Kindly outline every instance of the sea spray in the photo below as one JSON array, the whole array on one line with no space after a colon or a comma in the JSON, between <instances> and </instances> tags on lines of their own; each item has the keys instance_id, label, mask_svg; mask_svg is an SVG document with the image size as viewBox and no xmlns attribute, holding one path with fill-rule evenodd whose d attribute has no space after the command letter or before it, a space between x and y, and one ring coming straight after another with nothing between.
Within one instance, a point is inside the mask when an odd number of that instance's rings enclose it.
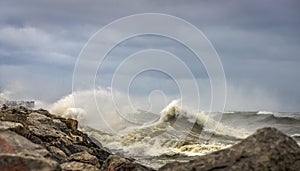
<instances>
[{"instance_id":1,"label":"sea spray","mask_svg":"<svg viewBox=\"0 0 300 171\"><path fill-rule=\"evenodd\" d=\"M179 98L172 101L159 113L153 113L141 110L136 111L129 106L118 106L120 110L115 110L111 100L111 94L109 90L103 89L98 89L95 91L85 91L75 92L70 95L66 96L51 106L51 112L62 116L79 120L83 131L96 138L106 147L118 154L136 158L140 161L150 157L152 162L153 157L170 156L178 155L183 157L188 155L189 156L201 155L224 148L240 139L244 136L245 132L241 130L237 130L226 125L220 124L212 118L205 112L194 112L186 105L184 108ZM207 133L212 135L211 139L204 141L200 139L201 135ZM119 92L117 99L121 101L126 97ZM135 124L131 122L134 118L144 124ZM214 132L209 132L209 128L217 126ZM95 104L95 99L98 100L100 111ZM152 122L146 122L149 117ZM124 112L121 117L119 111Z\"/></svg>"},{"instance_id":2,"label":"sea spray","mask_svg":"<svg viewBox=\"0 0 300 171\"><path fill-rule=\"evenodd\" d=\"M52 105L50 109L52 113L66 117L74 118L79 120L80 124L91 127L101 130L109 132L116 132L125 128L128 123L124 118L120 116L120 111L123 113L132 113L133 111L127 106L123 106L119 107L119 111L115 110L115 108L112 102L111 92L107 89L101 89L103 88L95 90L89 90L74 92L71 94L64 97ZM122 101L126 98L120 95L116 98Z\"/></svg>"}]
</instances>

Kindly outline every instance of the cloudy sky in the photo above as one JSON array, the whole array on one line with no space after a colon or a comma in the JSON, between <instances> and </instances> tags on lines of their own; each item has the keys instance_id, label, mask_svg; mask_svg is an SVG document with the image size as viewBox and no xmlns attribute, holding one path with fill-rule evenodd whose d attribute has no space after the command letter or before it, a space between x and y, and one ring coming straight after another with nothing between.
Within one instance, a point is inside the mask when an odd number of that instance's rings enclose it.
<instances>
[{"instance_id":1,"label":"cloudy sky","mask_svg":"<svg viewBox=\"0 0 300 171\"><path fill-rule=\"evenodd\" d=\"M257 110L280 111L300 111L300 61L300 3L296 0L287 0L241 1L237 0L219 1L176 1L148 1L140 0L116 1L56 0L48 1L30 0L26 1L4 0L0 3L0 87L1 97L17 99L37 99L48 103L52 103L72 92L72 79L75 64L81 50L90 37L100 29L113 21L126 16L141 13L162 13L176 16L190 22L203 32L214 47L218 53L224 68L227 82L227 93L226 110ZM168 50L179 56L192 68L198 66L192 66L193 61L188 58L189 54L176 42L161 38L144 36L119 45L110 55L112 59L106 62L102 72L111 75L124 57L143 49L152 48ZM173 82L168 79L166 75L153 72L148 72L142 77L138 77L133 88L138 95L148 91L150 84L156 90L161 89L164 93L169 94L176 92L176 87L172 89ZM205 80L206 74L203 66L194 72L198 80ZM98 80L100 86L110 86L106 83L101 83L102 76ZM206 90L204 85L202 92L204 95ZM160 84L167 85L168 89Z\"/></svg>"}]
</instances>

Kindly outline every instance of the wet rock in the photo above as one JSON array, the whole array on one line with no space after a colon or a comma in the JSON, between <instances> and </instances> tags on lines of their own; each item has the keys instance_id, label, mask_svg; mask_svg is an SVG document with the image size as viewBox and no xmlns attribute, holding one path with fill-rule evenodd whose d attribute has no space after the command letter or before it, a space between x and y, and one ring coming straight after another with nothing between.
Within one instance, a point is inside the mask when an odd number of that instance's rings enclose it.
<instances>
[{"instance_id":1,"label":"wet rock","mask_svg":"<svg viewBox=\"0 0 300 171\"><path fill-rule=\"evenodd\" d=\"M71 162L69 162L61 164L60 167L61 167L63 171L100 171L100 169L95 166L89 164L73 161Z\"/></svg>"},{"instance_id":2,"label":"wet rock","mask_svg":"<svg viewBox=\"0 0 300 171\"><path fill-rule=\"evenodd\" d=\"M48 151L41 146L33 143L27 139L13 132L9 131L0 131L0 170L56 170L60 170L58 163L54 161L49 158L50 155Z\"/></svg>"},{"instance_id":3,"label":"wet rock","mask_svg":"<svg viewBox=\"0 0 300 171\"><path fill-rule=\"evenodd\" d=\"M102 148L103 148L102 144L96 139L93 137L89 137L90 142L95 144L97 147Z\"/></svg>"},{"instance_id":4,"label":"wet rock","mask_svg":"<svg viewBox=\"0 0 300 171\"><path fill-rule=\"evenodd\" d=\"M97 157L101 165L102 165L102 163L112 154L104 149L101 149L92 147L88 149L91 150L91 154Z\"/></svg>"},{"instance_id":5,"label":"wet rock","mask_svg":"<svg viewBox=\"0 0 300 171\"><path fill-rule=\"evenodd\" d=\"M115 171L150 171L154 169L149 168L137 163L131 161L131 160L114 155L110 155L107 160L103 163L102 170Z\"/></svg>"},{"instance_id":6,"label":"wet rock","mask_svg":"<svg viewBox=\"0 0 300 171\"><path fill-rule=\"evenodd\" d=\"M198 158L185 163L175 162L167 164L158 170L165 171L177 171L199 170L203 171L210 170L210 171L217 170L292 170L300 170L300 148L294 140L290 137L282 133L274 128L264 128L259 130L255 133L247 138L243 140L239 143L229 148L212 153Z\"/></svg>"}]
</instances>

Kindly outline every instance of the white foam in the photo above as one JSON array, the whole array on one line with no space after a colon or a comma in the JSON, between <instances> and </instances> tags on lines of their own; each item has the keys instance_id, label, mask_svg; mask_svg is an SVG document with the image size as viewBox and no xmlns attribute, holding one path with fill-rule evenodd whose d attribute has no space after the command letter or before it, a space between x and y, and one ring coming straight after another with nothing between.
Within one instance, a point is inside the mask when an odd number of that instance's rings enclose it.
<instances>
[{"instance_id":1,"label":"white foam","mask_svg":"<svg viewBox=\"0 0 300 171\"><path fill-rule=\"evenodd\" d=\"M204 112L193 113L193 112L186 110L183 109L179 106L178 105L180 101L181 100L177 99L175 100L174 100L161 111L161 116L160 121L169 121L175 122L174 120L178 119L179 118L185 117L191 124L192 125L196 123L201 126L203 126L204 130L222 135L228 135L234 137L240 138L244 138L251 134L249 132L245 130L238 130L222 124L210 117Z\"/></svg>"},{"instance_id":2,"label":"white foam","mask_svg":"<svg viewBox=\"0 0 300 171\"><path fill-rule=\"evenodd\" d=\"M257 112L258 116L260 113L261 115L265 114L270 115L275 113L268 111L259 111Z\"/></svg>"},{"instance_id":3,"label":"white foam","mask_svg":"<svg viewBox=\"0 0 300 171\"><path fill-rule=\"evenodd\" d=\"M292 134L291 137L300 137L300 134Z\"/></svg>"},{"instance_id":4,"label":"white foam","mask_svg":"<svg viewBox=\"0 0 300 171\"><path fill-rule=\"evenodd\" d=\"M232 111L226 111L222 113L227 114L233 114L237 112Z\"/></svg>"}]
</instances>

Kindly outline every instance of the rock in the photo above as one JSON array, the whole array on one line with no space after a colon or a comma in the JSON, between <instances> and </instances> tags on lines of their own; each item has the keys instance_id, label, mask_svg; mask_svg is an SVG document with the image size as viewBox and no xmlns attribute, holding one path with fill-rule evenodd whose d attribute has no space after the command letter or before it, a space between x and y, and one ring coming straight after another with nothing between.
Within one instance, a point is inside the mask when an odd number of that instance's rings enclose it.
<instances>
[{"instance_id":1,"label":"rock","mask_svg":"<svg viewBox=\"0 0 300 171\"><path fill-rule=\"evenodd\" d=\"M51 124L52 120L51 118L45 115L42 115L36 112L34 112L30 113L27 117L27 120L33 125L41 123L42 124Z\"/></svg>"},{"instance_id":2,"label":"rock","mask_svg":"<svg viewBox=\"0 0 300 171\"><path fill-rule=\"evenodd\" d=\"M0 131L0 170L56 170L60 170L58 163L54 161L49 158L50 155L48 151L41 146L33 143L27 139L13 132L9 131Z\"/></svg>"},{"instance_id":3,"label":"rock","mask_svg":"<svg viewBox=\"0 0 300 171\"><path fill-rule=\"evenodd\" d=\"M167 164L159 169L161 171L178 171L199 170L204 171L211 170L209 171L218 170L289 170L293 171L296 170L300 170L300 148L294 140L290 137L282 133L274 128L265 128L257 130L257 132L247 138L243 140L239 143L229 148L222 150L203 156L201 156L196 159L185 163L175 162Z\"/></svg>"},{"instance_id":4,"label":"rock","mask_svg":"<svg viewBox=\"0 0 300 171\"><path fill-rule=\"evenodd\" d=\"M65 158L67 158L67 155L60 149L54 146L48 146L47 150L48 149L51 153L52 151L52 154L56 154L57 156L56 157L60 159Z\"/></svg>"},{"instance_id":5,"label":"rock","mask_svg":"<svg viewBox=\"0 0 300 171\"><path fill-rule=\"evenodd\" d=\"M118 168L114 170L132 169L139 170L150 170L143 166L138 164L137 164L130 160L120 157L112 162L106 161L112 153L101 144L100 142L77 129L79 122L73 119L68 119L53 115L46 110L41 109L37 110L30 109L23 107L1 107L0 112L0 170L61 170L99 170L104 162L113 168Z\"/></svg>"},{"instance_id":6,"label":"rock","mask_svg":"<svg viewBox=\"0 0 300 171\"><path fill-rule=\"evenodd\" d=\"M38 158L25 156L21 156L17 154L1 154L0 157L0 170L3 171L27 171L57 171L61 170L60 167L55 161L43 158Z\"/></svg>"},{"instance_id":7,"label":"rock","mask_svg":"<svg viewBox=\"0 0 300 171\"><path fill-rule=\"evenodd\" d=\"M22 129L23 127L23 125L22 124L8 121L3 121L1 122L0 123L0 130L11 130Z\"/></svg>"},{"instance_id":8,"label":"rock","mask_svg":"<svg viewBox=\"0 0 300 171\"><path fill-rule=\"evenodd\" d=\"M102 163L112 154L104 149L101 149L93 147L92 147L88 149L91 150L91 154L97 157L101 165L102 165Z\"/></svg>"},{"instance_id":9,"label":"rock","mask_svg":"<svg viewBox=\"0 0 300 171\"><path fill-rule=\"evenodd\" d=\"M9 107L5 104L3 104L1 108L1 110L5 110Z\"/></svg>"},{"instance_id":10,"label":"rock","mask_svg":"<svg viewBox=\"0 0 300 171\"><path fill-rule=\"evenodd\" d=\"M102 144L96 139L93 137L89 137L91 143L93 143L100 148L103 148Z\"/></svg>"},{"instance_id":11,"label":"rock","mask_svg":"<svg viewBox=\"0 0 300 171\"><path fill-rule=\"evenodd\" d=\"M33 143L27 139L13 132L9 131L0 131L0 145L1 143L0 149L0 153L7 153L12 154L16 153L28 156L39 157L49 156L49 152L41 146Z\"/></svg>"},{"instance_id":12,"label":"rock","mask_svg":"<svg viewBox=\"0 0 300 171\"><path fill-rule=\"evenodd\" d=\"M67 118L59 118L62 122L66 124L69 129L77 130L78 126L78 121L70 118L65 119Z\"/></svg>"},{"instance_id":13,"label":"rock","mask_svg":"<svg viewBox=\"0 0 300 171\"><path fill-rule=\"evenodd\" d=\"M121 158L121 157L114 155L110 155L107 160L103 163L102 170L113 171L150 171L154 169L149 168L137 163L131 161L125 158Z\"/></svg>"},{"instance_id":14,"label":"rock","mask_svg":"<svg viewBox=\"0 0 300 171\"><path fill-rule=\"evenodd\" d=\"M73 161L71 162L69 162L61 164L60 167L61 167L63 171L99 171L100 169L92 165L84 163Z\"/></svg>"},{"instance_id":15,"label":"rock","mask_svg":"<svg viewBox=\"0 0 300 171\"><path fill-rule=\"evenodd\" d=\"M100 165L96 156L94 156L85 151L81 152L73 154L69 157L69 161L76 161L84 163L91 164L97 167L100 167Z\"/></svg>"}]
</instances>

